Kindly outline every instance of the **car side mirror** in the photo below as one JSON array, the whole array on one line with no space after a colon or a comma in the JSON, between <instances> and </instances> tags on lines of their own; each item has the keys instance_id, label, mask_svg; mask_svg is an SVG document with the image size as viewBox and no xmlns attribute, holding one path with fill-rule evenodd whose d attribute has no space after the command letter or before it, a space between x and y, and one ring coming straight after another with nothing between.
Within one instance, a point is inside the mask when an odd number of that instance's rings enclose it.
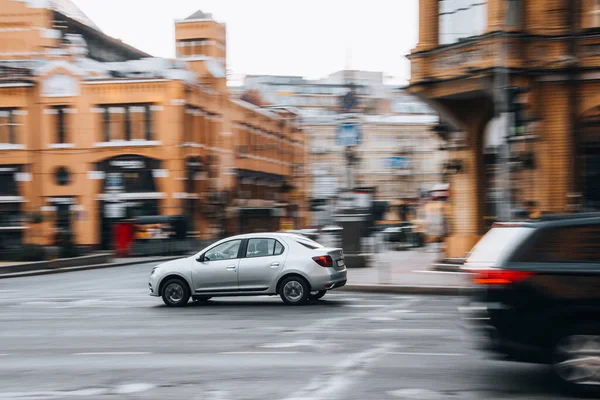
<instances>
[{"instance_id":1,"label":"car side mirror","mask_svg":"<svg viewBox=\"0 0 600 400\"><path fill-rule=\"evenodd\" d=\"M196 261L201 263L205 261L205 259L204 254L201 254L196 260Z\"/></svg>"}]
</instances>

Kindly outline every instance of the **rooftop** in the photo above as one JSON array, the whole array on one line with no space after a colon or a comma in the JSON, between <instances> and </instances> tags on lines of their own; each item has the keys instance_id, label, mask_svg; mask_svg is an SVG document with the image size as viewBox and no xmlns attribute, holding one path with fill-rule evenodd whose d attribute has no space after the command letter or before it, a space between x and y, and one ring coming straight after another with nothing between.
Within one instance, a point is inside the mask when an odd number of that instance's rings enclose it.
<instances>
[{"instance_id":1,"label":"rooftop","mask_svg":"<svg viewBox=\"0 0 600 400\"><path fill-rule=\"evenodd\" d=\"M97 30L100 31L102 30L84 13L70 0L52 0L52 8L56 11L64 15L81 23Z\"/></svg>"},{"instance_id":2,"label":"rooftop","mask_svg":"<svg viewBox=\"0 0 600 400\"><path fill-rule=\"evenodd\" d=\"M187 20L206 19L210 19L212 18L212 14L208 13L205 13L200 10L198 10L186 18L184 19Z\"/></svg>"}]
</instances>

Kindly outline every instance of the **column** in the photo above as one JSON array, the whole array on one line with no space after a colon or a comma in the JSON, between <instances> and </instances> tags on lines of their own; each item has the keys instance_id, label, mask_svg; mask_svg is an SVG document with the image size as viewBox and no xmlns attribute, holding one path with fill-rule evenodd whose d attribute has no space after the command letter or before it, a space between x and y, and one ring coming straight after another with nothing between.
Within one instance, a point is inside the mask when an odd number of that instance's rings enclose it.
<instances>
[{"instance_id":1,"label":"column","mask_svg":"<svg viewBox=\"0 0 600 400\"><path fill-rule=\"evenodd\" d=\"M419 0L419 41L417 47L417 51L426 51L437 47L439 40L439 25L438 14L439 0Z\"/></svg>"}]
</instances>

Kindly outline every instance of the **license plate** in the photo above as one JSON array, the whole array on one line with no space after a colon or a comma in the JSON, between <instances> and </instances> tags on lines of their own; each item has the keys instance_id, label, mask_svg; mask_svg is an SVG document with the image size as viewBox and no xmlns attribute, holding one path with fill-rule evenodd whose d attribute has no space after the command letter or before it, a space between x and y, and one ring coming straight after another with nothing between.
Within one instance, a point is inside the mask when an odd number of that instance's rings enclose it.
<instances>
[{"instance_id":1,"label":"license plate","mask_svg":"<svg viewBox=\"0 0 600 400\"><path fill-rule=\"evenodd\" d=\"M338 260L337 262L337 266L339 267L343 267L344 265L344 261L342 260Z\"/></svg>"}]
</instances>

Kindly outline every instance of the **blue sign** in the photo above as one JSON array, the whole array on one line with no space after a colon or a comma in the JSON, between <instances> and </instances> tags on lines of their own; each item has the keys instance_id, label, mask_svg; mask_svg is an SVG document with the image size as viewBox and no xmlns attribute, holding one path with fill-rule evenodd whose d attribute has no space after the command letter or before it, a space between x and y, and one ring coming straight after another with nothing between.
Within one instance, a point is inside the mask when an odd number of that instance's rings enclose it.
<instances>
[{"instance_id":1,"label":"blue sign","mask_svg":"<svg viewBox=\"0 0 600 400\"><path fill-rule=\"evenodd\" d=\"M411 168L411 162L410 158L406 157L398 156L387 157L387 168L392 169L407 169Z\"/></svg>"},{"instance_id":2,"label":"blue sign","mask_svg":"<svg viewBox=\"0 0 600 400\"><path fill-rule=\"evenodd\" d=\"M343 124L338 127L336 133L336 144L339 146L344 146L344 147L361 145L362 139L362 134L360 126L355 124Z\"/></svg>"}]
</instances>

